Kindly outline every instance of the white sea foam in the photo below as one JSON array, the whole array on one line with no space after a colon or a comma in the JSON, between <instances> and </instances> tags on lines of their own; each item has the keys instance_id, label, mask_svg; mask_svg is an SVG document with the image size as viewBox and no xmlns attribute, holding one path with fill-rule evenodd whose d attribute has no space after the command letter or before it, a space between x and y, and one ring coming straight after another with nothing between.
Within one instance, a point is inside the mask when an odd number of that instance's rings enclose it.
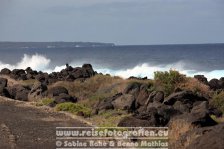
<instances>
[{"instance_id":1,"label":"white sea foam","mask_svg":"<svg viewBox=\"0 0 224 149\"><path fill-rule=\"evenodd\" d=\"M12 70L13 69L26 69L24 68L31 67L32 69L39 70L46 70L44 69L48 68L49 64L50 64L51 60L42 55L37 54L31 55L24 54L24 55L20 61L20 62L17 63L13 65L4 63L0 61L0 69L7 68Z\"/></svg>"},{"instance_id":2,"label":"white sea foam","mask_svg":"<svg viewBox=\"0 0 224 149\"><path fill-rule=\"evenodd\" d=\"M194 70L190 70L186 69L185 64L185 62L181 61L172 64L162 65L151 65L147 63L144 63L136 66L132 68L124 69L116 70L118 69L99 69L103 66L98 66L93 64L93 68L95 65L95 68L100 68L98 69L94 69L98 72L104 73L105 74L109 74L122 77L127 78L131 76L139 77L143 77L147 76L149 78L153 78L155 70L156 71L167 71L171 69L176 70L188 76L193 76L199 74L205 75L209 80L213 78L219 78L224 76L224 70L215 70L208 72L205 71L203 72L198 71ZM30 67L34 70L42 71L50 73L51 72L55 71L57 72L66 67L63 63L61 66L52 67L54 68L49 67L51 62L51 60L45 56L43 55L38 54L30 55L24 54L24 55L18 63L11 65L13 64L8 64L0 61L0 69L6 68L13 69L24 69L28 67ZM74 67L81 66L81 64L73 63L73 61L70 65Z\"/></svg>"},{"instance_id":3,"label":"white sea foam","mask_svg":"<svg viewBox=\"0 0 224 149\"><path fill-rule=\"evenodd\" d=\"M97 69L98 72L103 72L101 73L109 74L122 77L123 78L128 78L132 76L139 77L144 77L153 78L154 76L154 72L157 71L169 71L170 69L179 71L181 73L192 77L199 74L201 75L205 75L208 79L209 80L213 78L219 78L224 77L224 70L215 70L208 72L205 71L203 72L198 71L194 70L189 70L185 69L185 64L182 62L178 62L173 64L161 65L153 66L149 64L145 63L140 65L138 65L133 68L131 68L123 70L119 70L103 69Z\"/></svg>"}]
</instances>

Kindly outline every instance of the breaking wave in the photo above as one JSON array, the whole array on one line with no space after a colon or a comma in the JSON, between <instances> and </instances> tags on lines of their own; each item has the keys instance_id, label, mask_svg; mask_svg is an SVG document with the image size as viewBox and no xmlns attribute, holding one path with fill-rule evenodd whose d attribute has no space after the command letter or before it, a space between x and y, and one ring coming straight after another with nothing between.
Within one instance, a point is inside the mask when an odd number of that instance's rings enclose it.
<instances>
[{"instance_id":1,"label":"breaking wave","mask_svg":"<svg viewBox=\"0 0 224 149\"><path fill-rule=\"evenodd\" d=\"M208 72L205 71L203 72L195 70L187 70L184 62L180 61L175 63L164 65L151 65L148 63L144 63L136 66L132 68L116 70L117 69L100 69L104 67L102 66L101 66L93 64L93 67L99 69L94 69L98 72L100 72L104 74L109 74L122 77L127 78L131 76L140 77L144 77L153 78L155 70L156 71L167 71L171 69L176 70L188 76L193 76L199 74L204 75L209 79L215 78L219 78L224 76L224 70L215 70ZM60 70L65 68L65 65L63 64L60 66L50 67L51 59L50 59L43 55L38 54L30 55L24 54L24 55L18 63L14 64L7 64L3 62L0 61L0 69L7 68L12 70L13 69L24 69L28 67L30 67L35 70L47 72L49 73L55 71L60 71ZM80 66L73 62L69 65L71 65L74 67Z\"/></svg>"},{"instance_id":2,"label":"breaking wave","mask_svg":"<svg viewBox=\"0 0 224 149\"><path fill-rule=\"evenodd\" d=\"M0 69L7 68L11 70L14 69L24 69L28 67L31 67L32 69L39 70L46 70L44 69L48 68L49 64L50 64L51 60L42 55L37 54L33 55L29 55L25 54L24 55L20 61L20 62L17 63L13 65L11 64L7 64L0 61Z\"/></svg>"},{"instance_id":3,"label":"breaking wave","mask_svg":"<svg viewBox=\"0 0 224 149\"><path fill-rule=\"evenodd\" d=\"M170 69L179 71L181 73L192 77L195 75L203 75L205 76L210 80L214 78L218 78L224 77L224 70L215 70L208 72L204 71L190 70L184 69L184 65L182 62L178 62L173 64L163 65L151 66L150 64L146 63L139 65L138 65L133 68L122 70L101 69L98 69L98 72L101 72L105 74L109 74L126 78L133 76L138 77L146 77L150 78L150 79L154 77L154 72L157 71L169 71Z\"/></svg>"}]
</instances>

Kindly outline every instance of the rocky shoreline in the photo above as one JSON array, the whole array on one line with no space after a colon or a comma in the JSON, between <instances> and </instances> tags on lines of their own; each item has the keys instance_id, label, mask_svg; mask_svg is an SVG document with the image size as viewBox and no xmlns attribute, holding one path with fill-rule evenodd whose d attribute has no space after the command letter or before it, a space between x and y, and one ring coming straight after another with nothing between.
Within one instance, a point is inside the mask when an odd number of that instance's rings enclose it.
<instances>
[{"instance_id":1,"label":"rocky shoreline","mask_svg":"<svg viewBox=\"0 0 224 149\"><path fill-rule=\"evenodd\" d=\"M28 101L37 100L42 98L46 96L50 97L54 97L58 96L58 98L54 101L60 100L61 97L67 101L75 102L76 98L74 96L74 98L68 95L68 91L66 88L62 87L55 87L48 90L48 85L50 85L59 81L70 81L70 82L78 79L82 81L88 78L97 74L93 69L91 65L89 64L85 64L81 67L72 68L72 67L66 64L67 67L59 72L53 72L49 74L48 73L44 73L40 71L38 72L34 70L32 70L29 66L26 70L20 69L16 69L12 70L12 71L6 68L1 70L0 75L6 76L13 79L18 81L21 80L33 80L37 81L33 85L29 86L23 86L19 84L18 84L11 86L7 86L8 79L4 78L0 78L0 85L1 89L0 91L0 95L3 96L17 100Z\"/></svg>"},{"instance_id":2,"label":"rocky shoreline","mask_svg":"<svg viewBox=\"0 0 224 149\"><path fill-rule=\"evenodd\" d=\"M181 86L177 86L173 92L168 95L167 96L165 90L154 89L155 85L148 83L149 79L145 78L138 78L132 77L127 80L131 80L121 92L114 93L113 95L97 101L92 107L90 116L99 114L109 110L123 110L130 114L130 115L121 119L117 126L128 127L134 127L139 126L150 127L154 126L159 127L169 127L170 138L169 141L171 148L222 148L224 145L223 141L216 142L219 140L224 139L224 126L223 122L219 123L212 116L219 118L223 116L223 112L212 104L213 101L212 96L213 94L223 92L224 88L224 78L208 80L202 74L189 79L196 82L199 87L195 90L187 89ZM64 103L66 102L79 103L79 97L74 96L69 93L69 89L65 87L54 85L60 81L65 81L70 82L77 81L83 82L97 75L103 75L95 72L90 64L85 64L81 67L74 68L66 64L66 68L58 72L46 73L34 71L30 68L24 69L26 70L18 69L10 70L6 68L1 70L0 75L2 76L0 79L0 96L4 96L12 99L26 101L37 101L46 97L53 99L53 102L48 105L54 107L58 104ZM34 80L35 82L31 85L26 85L26 86L19 84L9 85L9 78L17 81L24 80ZM205 92L201 92L203 86L206 88ZM79 113L80 116L84 115L83 113ZM153 84L157 84L156 80Z\"/></svg>"}]
</instances>

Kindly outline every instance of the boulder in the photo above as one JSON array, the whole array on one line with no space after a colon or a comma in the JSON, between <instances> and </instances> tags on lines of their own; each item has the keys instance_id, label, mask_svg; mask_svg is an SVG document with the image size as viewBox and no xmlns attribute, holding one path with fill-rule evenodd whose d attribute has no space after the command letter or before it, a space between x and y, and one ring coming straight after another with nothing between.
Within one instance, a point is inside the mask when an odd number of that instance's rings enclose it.
<instances>
[{"instance_id":1,"label":"boulder","mask_svg":"<svg viewBox=\"0 0 224 149\"><path fill-rule=\"evenodd\" d=\"M203 127L206 126L212 126L217 124L217 122L216 122L210 117L208 108L209 108L208 102L206 101L204 101L197 105L192 108L191 113L190 119L192 124L195 125Z\"/></svg>"},{"instance_id":2,"label":"boulder","mask_svg":"<svg viewBox=\"0 0 224 149\"><path fill-rule=\"evenodd\" d=\"M52 84L58 82L56 81L61 81L59 79L49 78L48 80L48 84Z\"/></svg>"},{"instance_id":3,"label":"boulder","mask_svg":"<svg viewBox=\"0 0 224 149\"><path fill-rule=\"evenodd\" d=\"M55 86L57 87L53 87L48 90L48 96L51 97L58 96L63 93L66 94L68 94L68 90L64 87L60 86Z\"/></svg>"},{"instance_id":4,"label":"boulder","mask_svg":"<svg viewBox=\"0 0 224 149\"><path fill-rule=\"evenodd\" d=\"M25 71L27 74L30 73L32 74L33 70L29 67L28 66L25 70Z\"/></svg>"},{"instance_id":5,"label":"boulder","mask_svg":"<svg viewBox=\"0 0 224 149\"><path fill-rule=\"evenodd\" d=\"M135 99L133 95L125 94L119 97L113 101L112 100L112 104L115 109L119 109L124 110L132 111L136 108L134 107L135 103Z\"/></svg>"},{"instance_id":6,"label":"boulder","mask_svg":"<svg viewBox=\"0 0 224 149\"><path fill-rule=\"evenodd\" d=\"M14 86L9 86L6 88L10 96L10 98L15 99L17 91L17 88L21 87L18 85L12 85Z\"/></svg>"},{"instance_id":7,"label":"boulder","mask_svg":"<svg viewBox=\"0 0 224 149\"><path fill-rule=\"evenodd\" d=\"M180 101L176 101L174 105L173 104L174 109L180 111L182 113L189 113L191 111L192 105L190 104L184 104Z\"/></svg>"},{"instance_id":8,"label":"boulder","mask_svg":"<svg viewBox=\"0 0 224 149\"><path fill-rule=\"evenodd\" d=\"M72 71L73 69L73 67L71 66L68 65L70 64L66 64L66 71Z\"/></svg>"},{"instance_id":9,"label":"boulder","mask_svg":"<svg viewBox=\"0 0 224 149\"><path fill-rule=\"evenodd\" d=\"M79 67L78 67L74 68L74 70L72 72L73 77L74 75L74 78L84 78L85 75L83 69Z\"/></svg>"},{"instance_id":10,"label":"boulder","mask_svg":"<svg viewBox=\"0 0 224 149\"><path fill-rule=\"evenodd\" d=\"M1 86L0 87L0 96L2 96L10 98L10 95L8 91L5 87Z\"/></svg>"},{"instance_id":11,"label":"boulder","mask_svg":"<svg viewBox=\"0 0 224 149\"><path fill-rule=\"evenodd\" d=\"M73 103L77 102L77 98L75 97L73 97L67 94L63 93L62 93L59 95L54 97L54 102L57 104L67 102L73 102Z\"/></svg>"},{"instance_id":12,"label":"boulder","mask_svg":"<svg viewBox=\"0 0 224 149\"><path fill-rule=\"evenodd\" d=\"M158 118L157 122L159 126L166 126L172 117L176 116L181 114L181 112L173 108L172 106L162 105L161 107L157 109L157 112Z\"/></svg>"},{"instance_id":13,"label":"boulder","mask_svg":"<svg viewBox=\"0 0 224 149\"><path fill-rule=\"evenodd\" d=\"M14 69L14 71L13 69L11 73L15 75L17 75L26 74L25 70L21 69Z\"/></svg>"},{"instance_id":14,"label":"boulder","mask_svg":"<svg viewBox=\"0 0 224 149\"><path fill-rule=\"evenodd\" d=\"M8 80L4 78L0 78L0 86L5 87L7 87Z\"/></svg>"},{"instance_id":15,"label":"boulder","mask_svg":"<svg viewBox=\"0 0 224 149\"><path fill-rule=\"evenodd\" d=\"M113 101L122 96L122 93L119 93L113 96L100 101L94 106L96 110L97 112L98 110L97 114L99 111L105 110L114 109L114 107L112 103L113 103Z\"/></svg>"},{"instance_id":16,"label":"boulder","mask_svg":"<svg viewBox=\"0 0 224 149\"><path fill-rule=\"evenodd\" d=\"M72 67L68 67L64 70L61 72L62 76L67 77L68 75L72 75L75 79L82 78L89 78L95 75L96 74L94 70L93 69L91 64L85 64L81 67L77 67L73 69Z\"/></svg>"},{"instance_id":17,"label":"boulder","mask_svg":"<svg viewBox=\"0 0 224 149\"><path fill-rule=\"evenodd\" d=\"M153 101L153 102L146 105L143 107L146 107L146 111L148 111L148 109L155 108L157 109L161 107L162 105L163 107L163 104L157 101Z\"/></svg>"},{"instance_id":18,"label":"boulder","mask_svg":"<svg viewBox=\"0 0 224 149\"><path fill-rule=\"evenodd\" d=\"M28 97L29 101L33 101L38 100L44 98L47 94L47 89L48 89L46 85L43 83L39 82L35 82L31 89L31 90L28 95Z\"/></svg>"},{"instance_id":19,"label":"boulder","mask_svg":"<svg viewBox=\"0 0 224 149\"><path fill-rule=\"evenodd\" d=\"M140 88L142 84L137 82L135 82L128 84L129 85L125 88L124 93L126 94L130 94L134 95L134 96L136 99L139 93L140 89Z\"/></svg>"},{"instance_id":20,"label":"boulder","mask_svg":"<svg viewBox=\"0 0 224 149\"><path fill-rule=\"evenodd\" d=\"M16 100L27 101L28 99L28 95L30 90L29 89L22 86L22 85L16 84L18 85L15 85L7 87L7 89L9 93L11 98Z\"/></svg>"},{"instance_id":21,"label":"boulder","mask_svg":"<svg viewBox=\"0 0 224 149\"><path fill-rule=\"evenodd\" d=\"M36 78L31 74L30 73L26 75L27 79L27 80L34 79Z\"/></svg>"},{"instance_id":22,"label":"boulder","mask_svg":"<svg viewBox=\"0 0 224 149\"><path fill-rule=\"evenodd\" d=\"M168 124L169 130L169 137L170 135L169 146L172 148L187 148L191 142L202 135L202 136L208 131L205 131L200 134L196 134L193 132L197 132L199 130L204 130L208 128L216 127L215 125L217 124L214 120L210 118L208 108L208 103L207 101L203 101L196 104L195 104L190 113L186 113L172 117ZM190 148L195 148L195 146L191 146Z\"/></svg>"},{"instance_id":23,"label":"boulder","mask_svg":"<svg viewBox=\"0 0 224 149\"><path fill-rule=\"evenodd\" d=\"M211 127L207 127L196 129L195 129L191 131L185 135L186 140L190 138L192 139L187 141L189 142L186 148L187 149L197 148L198 149L223 149L224 145L224 123L221 123L221 124ZM195 137L196 136L198 137Z\"/></svg>"},{"instance_id":24,"label":"boulder","mask_svg":"<svg viewBox=\"0 0 224 149\"><path fill-rule=\"evenodd\" d=\"M213 79L208 82L210 83L208 83L210 88L214 90L217 90L222 88L222 87L219 80L217 79Z\"/></svg>"},{"instance_id":25,"label":"boulder","mask_svg":"<svg viewBox=\"0 0 224 149\"><path fill-rule=\"evenodd\" d=\"M147 105L151 102L158 101L156 102L161 102L161 104L164 100L164 92L160 91L153 91L149 96L145 104L146 105Z\"/></svg>"},{"instance_id":26,"label":"boulder","mask_svg":"<svg viewBox=\"0 0 224 149\"><path fill-rule=\"evenodd\" d=\"M221 77L219 81L220 86L223 90L224 88L224 77Z\"/></svg>"},{"instance_id":27,"label":"boulder","mask_svg":"<svg viewBox=\"0 0 224 149\"><path fill-rule=\"evenodd\" d=\"M190 119L192 123L192 124L203 127L206 126L212 126L218 124L210 117L208 107L209 109L208 102L206 101L204 101L199 104L194 106L191 111Z\"/></svg>"},{"instance_id":28,"label":"boulder","mask_svg":"<svg viewBox=\"0 0 224 149\"><path fill-rule=\"evenodd\" d=\"M214 149L222 149L224 145L224 123L219 124L214 126L207 127L203 127L197 128L199 127L193 127L184 121L180 119L176 119L175 121L172 121L172 123L169 127L169 148L176 149Z\"/></svg>"},{"instance_id":29,"label":"boulder","mask_svg":"<svg viewBox=\"0 0 224 149\"><path fill-rule=\"evenodd\" d=\"M135 117L131 116L127 117L124 117L126 118L121 119L117 126L120 127L149 127L156 126L156 120L152 120L151 118L151 121L146 120L142 119L139 119Z\"/></svg>"},{"instance_id":30,"label":"boulder","mask_svg":"<svg viewBox=\"0 0 224 149\"><path fill-rule=\"evenodd\" d=\"M70 74L69 73L66 69L65 69L62 69L60 73L61 75L61 76L65 77Z\"/></svg>"},{"instance_id":31,"label":"boulder","mask_svg":"<svg viewBox=\"0 0 224 149\"><path fill-rule=\"evenodd\" d=\"M131 127L133 126L144 127L148 126L147 127L157 126L156 127L162 126L163 127L167 125L171 117L173 117L179 114L180 114L180 112L176 110L172 107L171 106L161 105L160 108L158 108L152 107L146 110L142 110L141 112L136 113L133 115L129 117L123 119L119 122L119 126Z\"/></svg>"},{"instance_id":32,"label":"boulder","mask_svg":"<svg viewBox=\"0 0 224 149\"><path fill-rule=\"evenodd\" d=\"M7 75L9 75L11 72L12 71L6 68L5 68L1 70L0 74Z\"/></svg>"},{"instance_id":33,"label":"boulder","mask_svg":"<svg viewBox=\"0 0 224 149\"><path fill-rule=\"evenodd\" d=\"M195 113L208 112L209 105L208 101L204 101L200 102L197 102L195 103L193 109L192 107L191 113Z\"/></svg>"},{"instance_id":34,"label":"boulder","mask_svg":"<svg viewBox=\"0 0 224 149\"><path fill-rule=\"evenodd\" d=\"M132 76L127 79L129 80L147 80L149 78L145 77L142 77L144 78Z\"/></svg>"},{"instance_id":35,"label":"boulder","mask_svg":"<svg viewBox=\"0 0 224 149\"><path fill-rule=\"evenodd\" d=\"M166 99L165 97L164 104L169 105L173 105L176 101L180 101L185 104L186 103L188 103L192 104L196 101L207 101L207 99L201 95L196 94L191 91L183 91L175 93L174 93L169 96Z\"/></svg>"},{"instance_id":36,"label":"boulder","mask_svg":"<svg viewBox=\"0 0 224 149\"><path fill-rule=\"evenodd\" d=\"M192 145L192 142L196 139L201 137L205 135L205 133L208 133L210 128L215 128L217 123L210 119L206 118L206 116L203 116L199 113L203 113L203 111L202 109L206 107L204 102L200 105L193 111L197 113L185 113L181 115L176 116L171 119L168 125L169 129L169 147L172 148L176 149L183 148L196 148L194 143ZM208 140L202 143L207 144L211 144L209 143L210 141ZM220 132L221 134L221 130L217 130L217 134L218 136ZM209 136L212 138L216 135L216 134L213 134L214 136ZM195 143L199 143L198 140ZM209 147L213 148L212 146ZM200 133L197 132L200 131Z\"/></svg>"},{"instance_id":37,"label":"boulder","mask_svg":"<svg viewBox=\"0 0 224 149\"><path fill-rule=\"evenodd\" d=\"M10 77L16 80L23 80L25 78L26 74L25 70L21 69L16 69L12 70L12 72L10 73Z\"/></svg>"},{"instance_id":38,"label":"boulder","mask_svg":"<svg viewBox=\"0 0 224 149\"><path fill-rule=\"evenodd\" d=\"M136 98L136 105L142 106L145 105L146 102L149 96L148 87L148 85L144 84L140 86L140 88L138 96Z\"/></svg>"},{"instance_id":39,"label":"boulder","mask_svg":"<svg viewBox=\"0 0 224 149\"><path fill-rule=\"evenodd\" d=\"M146 119L142 117L142 115L146 115L151 117L147 118L148 120L152 119L156 119L156 126L166 126L168 122L169 122L171 118L177 115L180 115L181 113L181 112L175 109L171 106L165 105L159 102L155 101L153 103L149 103L147 107L146 108L142 108L138 109L137 117L141 116L142 118L140 119ZM153 113L153 118L152 116Z\"/></svg>"},{"instance_id":40,"label":"boulder","mask_svg":"<svg viewBox=\"0 0 224 149\"><path fill-rule=\"evenodd\" d=\"M72 75L70 74L66 76L65 80L68 81L74 81L76 78Z\"/></svg>"},{"instance_id":41,"label":"boulder","mask_svg":"<svg viewBox=\"0 0 224 149\"><path fill-rule=\"evenodd\" d=\"M35 79L40 82L48 84L48 77L49 77L47 73L39 73L39 74L35 76Z\"/></svg>"},{"instance_id":42,"label":"boulder","mask_svg":"<svg viewBox=\"0 0 224 149\"><path fill-rule=\"evenodd\" d=\"M206 77L203 75L195 75L194 78L195 78L201 82L207 85L208 85L208 81Z\"/></svg>"},{"instance_id":43,"label":"boulder","mask_svg":"<svg viewBox=\"0 0 224 149\"><path fill-rule=\"evenodd\" d=\"M95 71L93 69L91 64L84 64L82 67L88 75L85 75L89 77L90 77L95 75Z\"/></svg>"},{"instance_id":44,"label":"boulder","mask_svg":"<svg viewBox=\"0 0 224 149\"><path fill-rule=\"evenodd\" d=\"M19 80L27 80L27 75L25 74L21 74L18 79Z\"/></svg>"},{"instance_id":45,"label":"boulder","mask_svg":"<svg viewBox=\"0 0 224 149\"><path fill-rule=\"evenodd\" d=\"M182 123L187 126L181 126L184 127L193 128L200 127L213 126L217 124L217 122L216 122L209 116L209 112L207 108L207 103L206 101L194 107L193 108L190 113L186 113L176 116L172 117L169 123L169 125L178 125Z\"/></svg>"},{"instance_id":46,"label":"boulder","mask_svg":"<svg viewBox=\"0 0 224 149\"><path fill-rule=\"evenodd\" d=\"M215 115L217 117L222 117L223 114L222 111L221 111L218 109L213 107L209 107L209 115Z\"/></svg>"},{"instance_id":47,"label":"boulder","mask_svg":"<svg viewBox=\"0 0 224 149\"><path fill-rule=\"evenodd\" d=\"M29 90L25 89L24 90L18 91L16 94L15 100L26 101L28 101L28 98Z\"/></svg>"},{"instance_id":48,"label":"boulder","mask_svg":"<svg viewBox=\"0 0 224 149\"><path fill-rule=\"evenodd\" d=\"M124 94L129 94L133 95L136 100L135 104L135 108L138 108L144 105L145 105L146 102L149 96L149 94L148 90L149 86L147 84L143 84L138 82L133 82L129 84L128 85L125 89L124 92Z\"/></svg>"}]
</instances>

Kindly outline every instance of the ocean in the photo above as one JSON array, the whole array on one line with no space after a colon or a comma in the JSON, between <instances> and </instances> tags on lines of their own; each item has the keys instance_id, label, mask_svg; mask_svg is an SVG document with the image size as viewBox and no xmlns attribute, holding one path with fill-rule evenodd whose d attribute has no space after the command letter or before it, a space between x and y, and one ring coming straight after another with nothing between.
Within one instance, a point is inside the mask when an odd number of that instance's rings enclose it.
<instances>
[{"instance_id":1,"label":"ocean","mask_svg":"<svg viewBox=\"0 0 224 149\"><path fill-rule=\"evenodd\" d=\"M46 72L59 71L64 68L66 63L74 67L82 66L85 63L90 63L97 72L101 72L105 74L110 73L108 74L124 77L122 78L127 78L131 76L153 78L154 71L166 71L171 69L180 71L188 76L199 74L205 75L208 79L224 77L224 44L200 44L166 45L149 45L117 46L116 45L110 46L106 45L94 46L71 46L71 44L61 43L53 44L55 43L25 43L21 44L15 43L8 43L0 42L0 69L6 68L13 69L17 68L24 69L27 67L31 67L32 69Z\"/></svg>"}]
</instances>

